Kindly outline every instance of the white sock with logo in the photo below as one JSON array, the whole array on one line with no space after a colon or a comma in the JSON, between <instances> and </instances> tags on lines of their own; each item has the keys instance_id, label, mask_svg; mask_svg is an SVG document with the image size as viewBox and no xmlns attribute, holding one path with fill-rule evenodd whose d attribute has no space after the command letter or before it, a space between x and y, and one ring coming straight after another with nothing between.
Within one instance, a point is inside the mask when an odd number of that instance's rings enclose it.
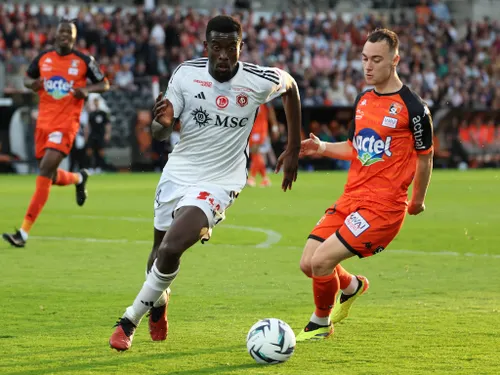
<instances>
[{"instance_id":1,"label":"white sock with logo","mask_svg":"<svg viewBox=\"0 0 500 375\"><path fill-rule=\"evenodd\" d=\"M170 286L167 290L162 293L159 299L155 302L153 306L156 308L162 306L166 305L167 301L167 294L170 294L171 292ZM147 269L146 268L145 274L146 280L147 278L149 273Z\"/></svg>"},{"instance_id":2,"label":"white sock with logo","mask_svg":"<svg viewBox=\"0 0 500 375\"><path fill-rule=\"evenodd\" d=\"M156 261L155 261L140 292L135 299L132 305L127 308L123 316L124 317L129 319L134 325L138 326L143 317L149 310L162 296L178 274L179 268L173 274L163 274L159 272L156 266Z\"/></svg>"},{"instance_id":3,"label":"white sock with logo","mask_svg":"<svg viewBox=\"0 0 500 375\"><path fill-rule=\"evenodd\" d=\"M356 276L352 275L352 278L350 283L348 287L344 289L342 289L343 294L347 295L351 295L355 293L357 290L359 286L360 282L357 278Z\"/></svg>"},{"instance_id":4,"label":"white sock with logo","mask_svg":"<svg viewBox=\"0 0 500 375\"><path fill-rule=\"evenodd\" d=\"M320 326L328 326L330 323L330 317L319 317L314 313L313 313L309 321L319 325Z\"/></svg>"}]
</instances>

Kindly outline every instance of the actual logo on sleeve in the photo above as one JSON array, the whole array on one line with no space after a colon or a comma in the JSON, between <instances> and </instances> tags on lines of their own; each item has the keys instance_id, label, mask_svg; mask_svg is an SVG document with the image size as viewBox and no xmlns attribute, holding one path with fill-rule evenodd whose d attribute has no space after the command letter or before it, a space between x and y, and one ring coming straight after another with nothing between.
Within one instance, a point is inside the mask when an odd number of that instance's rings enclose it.
<instances>
[{"instance_id":1,"label":"actual logo on sleeve","mask_svg":"<svg viewBox=\"0 0 500 375\"><path fill-rule=\"evenodd\" d=\"M396 128L397 122L398 124L398 119L391 117L385 116L383 122L382 121L382 126L388 127L391 128Z\"/></svg>"},{"instance_id":2,"label":"actual logo on sleeve","mask_svg":"<svg viewBox=\"0 0 500 375\"><path fill-rule=\"evenodd\" d=\"M241 93L236 96L236 100L237 104L241 107L245 107L248 103L248 97L246 94L242 93Z\"/></svg>"},{"instance_id":3,"label":"actual logo on sleeve","mask_svg":"<svg viewBox=\"0 0 500 375\"><path fill-rule=\"evenodd\" d=\"M381 138L381 136L373 130L368 128L364 128L353 138L353 145L356 150L358 155L357 157L363 166L369 166L375 163L383 160L384 155L391 157L392 153L390 149L392 137L388 136L385 140Z\"/></svg>"},{"instance_id":4,"label":"actual logo on sleeve","mask_svg":"<svg viewBox=\"0 0 500 375\"><path fill-rule=\"evenodd\" d=\"M229 99L225 96L224 96L221 95L216 98L216 104L219 109L223 109L227 107L229 103Z\"/></svg>"},{"instance_id":5,"label":"actual logo on sleeve","mask_svg":"<svg viewBox=\"0 0 500 375\"><path fill-rule=\"evenodd\" d=\"M389 109L389 113L393 115L397 115L398 114L402 111L403 107L403 105L399 103L395 102L393 102L390 107Z\"/></svg>"},{"instance_id":6,"label":"actual logo on sleeve","mask_svg":"<svg viewBox=\"0 0 500 375\"><path fill-rule=\"evenodd\" d=\"M357 212L353 212L345 219L344 223L346 226L351 232L355 237L358 237L370 227L369 223Z\"/></svg>"}]
</instances>

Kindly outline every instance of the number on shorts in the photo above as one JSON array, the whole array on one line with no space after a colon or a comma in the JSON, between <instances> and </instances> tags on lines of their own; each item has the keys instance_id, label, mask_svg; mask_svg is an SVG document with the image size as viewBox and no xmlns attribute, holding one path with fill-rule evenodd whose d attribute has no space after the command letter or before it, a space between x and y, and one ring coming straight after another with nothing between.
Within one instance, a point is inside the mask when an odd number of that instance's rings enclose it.
<instances>
[{"instance_id":1,"label":"number on shorts","mask_svg":"<svg viewBox=\"0 0 500 375\"><path fill-rule=\"evenodd\" d=\"M210 195L210 193L208 192L200 192L198 196L197 195L197 199L204 200L206 200Z\"/></svg>"}]
</instances>

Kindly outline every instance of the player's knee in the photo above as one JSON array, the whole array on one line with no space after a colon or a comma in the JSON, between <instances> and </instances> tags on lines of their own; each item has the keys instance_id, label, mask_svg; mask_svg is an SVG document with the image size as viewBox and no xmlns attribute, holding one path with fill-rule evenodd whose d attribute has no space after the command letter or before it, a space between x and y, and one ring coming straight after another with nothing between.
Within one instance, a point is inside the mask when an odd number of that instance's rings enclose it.
<instances>
[{"instance_id":1,"label":"player's knee","mask_svg":"<svg viewBox=\"0 0 500 375\"><path fill-rule=\"evenodd\" d=\"M301 259L300 264L300 268L303 273L308 277L311 278L312 276L312 268L311 264L310 259L306 260L307 259Z\"/></svg>"},{"instance_id":2,"label":"player's knee","mask_svg":"<svg viewBox=\"0 0 500 375\"><path fill-rule=\"evenodd\" d=\"M40 167L39 174L41 176L49 178L53 180L55 180L57 176L56 177L57 172L57 168L54 168L50 165L44 165L43 163Z\"/></svg>"},{"instance_id":3,"label":"player's knee","mask_svg":"<svg viewBox=\"0 0 500 375\"><path fill-rule=\"evenodd\" d=\"M313 275L318 276L325 276L331 274L334 270L336 265L334 261L328 257L325 257L323 253L318 252L313 255L311 259L311 270Z\"/></svg>"}]
</instances>

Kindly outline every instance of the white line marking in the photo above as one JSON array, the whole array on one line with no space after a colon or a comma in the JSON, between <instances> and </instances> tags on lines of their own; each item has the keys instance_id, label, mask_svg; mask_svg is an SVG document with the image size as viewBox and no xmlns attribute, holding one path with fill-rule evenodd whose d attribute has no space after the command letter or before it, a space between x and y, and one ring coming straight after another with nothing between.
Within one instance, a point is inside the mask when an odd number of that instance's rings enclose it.
<instances>
[{"instance_id":1,"label":"white line marking","mask_svg":"<svg viewBox=\"0 0 500 375\"><path fill-rule=\"evenodd\" d=\"M221 223L220 226L222 228L226 228L243 230L263 233L267 236L265 241L252 246L252 247L263 248L267 248L277 243L281 240L281 234L277 232L272 230L255 227L242 226L238 225L233 225ZM109 217L99 216L77 215L72 215L73 218L91 219L110 220L118 221L139 222L148 222L153 223L153 218L135 217Z\"/></svg>"},{"instance_id":2,"label":"white line marking","mask_svg":"<svg viewBox=\"0 0 500 375\"><path fill-rule=\"evenodd\" d=\"M146 240L107 239L101 238L59 237L47 236L30 236L30 238L40 240L85 242L92 243L130 244L151 245L152 241ZM405 255L410 254L414 255L435 256L471 257L500 259L500 254L487 254L465 253L463 254L456 252L445 251L437 252L414 250L400 249L388 249L387 254L394 254ZM220 248L256 248L256 245L246 245L224 244L205 243L203 246L212 246ZM290 250L302 250L302 247L292 246L285 246L275 245L272 247Z\"/></svg>"},{"instance_id":3,"label":"white line marking","mask_svg":"<svg viewBox=\"0 0 500 375\"><path fill-rule=\"evenodd\" d=\"M268 248L271 246L291 250L302 250L304 247L276 245L281 239L281 234L272 230L267 230L262 228L233 225L227 225L221 224L221 227L225 227L233 229L238 229L264 233L268 236L264 242L254 245L217 244L207 243L204 245L230 248ZM405 254L433 256L475 257L500 259L500 254L489 254L463 253L448 251L429 251L402 249L388 249L386 253L397 254ZM60 237L42 236L30 236L30 238L43 240L64 241L71 241L95 243L116 243L139 244L143 245L146 244L151 245L152 241L144 240L110 239L96 238ZM136 222L153 222L151 218L137 217L110 217L86 215L72 215L73 218L123 221Z\"/></svg>"}]
</instances>

